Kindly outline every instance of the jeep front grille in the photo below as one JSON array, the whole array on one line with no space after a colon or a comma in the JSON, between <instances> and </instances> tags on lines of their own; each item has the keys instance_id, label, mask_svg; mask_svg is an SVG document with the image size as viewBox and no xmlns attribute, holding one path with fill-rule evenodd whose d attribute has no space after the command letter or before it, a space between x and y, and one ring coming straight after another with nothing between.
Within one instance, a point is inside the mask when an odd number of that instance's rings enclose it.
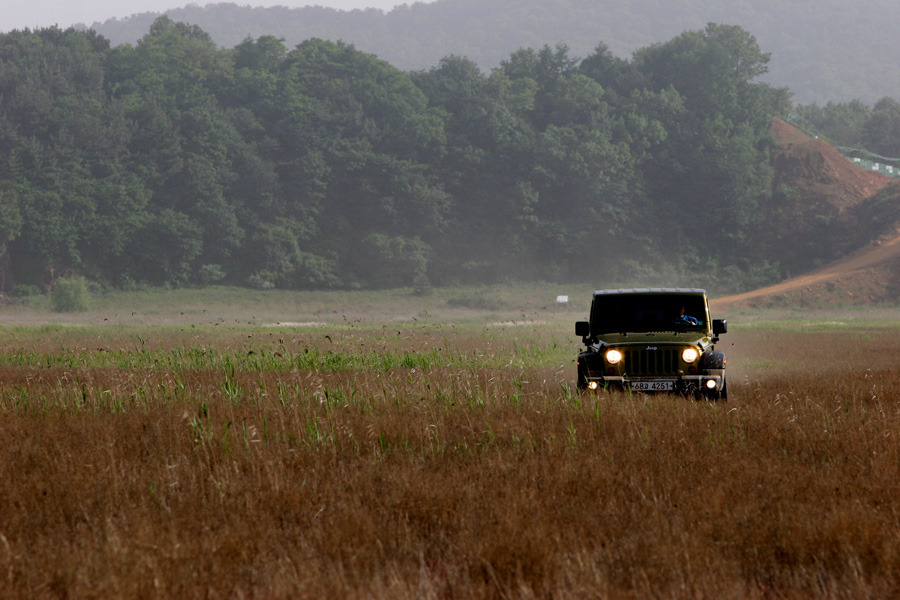
<instances>
[{"instance_id":1,"label":"jeep front grille","mask_svg":"<svg viewBox=\"0 0 900 600\"><path fill-rule=\"evenodd\" d=\"M678 349L673 349L658 348L653 350L643 349L624 350L624 371L630 376L644 376L677 375L679 362Z\"/></svg>"}]
</instances>

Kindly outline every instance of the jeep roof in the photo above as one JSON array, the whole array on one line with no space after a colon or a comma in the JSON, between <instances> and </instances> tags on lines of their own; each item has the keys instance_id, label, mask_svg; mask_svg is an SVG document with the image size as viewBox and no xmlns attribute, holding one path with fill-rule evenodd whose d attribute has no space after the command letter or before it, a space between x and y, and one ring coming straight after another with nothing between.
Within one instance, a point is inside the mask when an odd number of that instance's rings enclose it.
<instances>
[{"instance_id":1,"label":"jeep roof","mask_svg":"<svg viewBox=\"0 0 900 600\"><path fill-rule=\"evenodd\" d=\"M649 293L689 293L706 295L706 289L694 288L623 288L621 289L604 289L595 291L594 295L616 294Z\"/></svg>"}]
</instances>

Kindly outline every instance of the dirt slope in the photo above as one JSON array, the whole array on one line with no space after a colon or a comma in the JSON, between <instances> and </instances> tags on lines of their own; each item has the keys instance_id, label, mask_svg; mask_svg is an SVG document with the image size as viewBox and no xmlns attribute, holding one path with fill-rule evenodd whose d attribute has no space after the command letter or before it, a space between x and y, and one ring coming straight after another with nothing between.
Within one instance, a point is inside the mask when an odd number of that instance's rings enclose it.
<instances>
[{"instance_id":1,"label":"dirt slope","mask_svg":"<svg viewBox=\"0 0 900 600\"><path fill-rule=\"evenodd\" d=\"M756 307L784 305L816 306L866 304L897 300L900 295L900 230L892 236L881 240L857 252L810 273L787 280L777 284L740 294L713 299L711 303L714 310L735 306Z\"/></svg>"},{"instance_id":2,"label":"dirt slope","mask_svg":"<svg viewBox=\"0 0 900 600\"><path fill-rule=\"evenodd\" d=\"M774 187L785 186L795 187L808 201L815 199L842 208L852 207L891 184L892 180L883 174L862 169L856 166L824 140L808 136L783 120L776 118L772 124L772 131L781 148L772 161L775 172Z\"/></svg>"},{"instance_id":3,"label":"dirt slope","mask_svg":"<svg viewBox=\"0 0 900 600\"><path fill-rule=\"evenodd\" d=\"M810 137L781 119L774 119L772 129L781 149L772 159L776 174L774 187L785 186L795 190L796 204L786 225L798 233L814 219L821 216L853 223L852 211L874 195L891 186L898 189L892 202L900 203L900 183L881 174L860 169L823 140ZM736 306L749 307L783 305L818 306L879 303L900 300L900 226L862 249L812 272L754 291L711 300L716 309ZM851 243L850 236L836 247ZM857 235L865 235L862 227Z\"/></svg>"}]
</instances>

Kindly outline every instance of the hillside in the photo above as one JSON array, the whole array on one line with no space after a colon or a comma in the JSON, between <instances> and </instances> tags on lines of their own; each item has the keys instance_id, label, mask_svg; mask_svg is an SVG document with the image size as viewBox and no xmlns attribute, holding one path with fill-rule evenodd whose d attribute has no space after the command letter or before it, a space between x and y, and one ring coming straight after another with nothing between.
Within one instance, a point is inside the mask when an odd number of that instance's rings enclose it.
<instances>
[{"instance_id":1,"label":"hillside","mask_svg":"<svg viewBox=\"0 0 900 600\"><path fill-rule=\"evenodd\" d=\"M670 39L683 31L701 29L709 22L739 25L756 36L763 50L772 54L767 83L791 88L798 103L860 100L871 103L900 89L900 73L886 58L900 53L900 20L883 18L896 9L891 0L872 0L862 11L855 4L837 0L804 1L788 3L765 0L749 3L733 0L714 3L691 0L678 0L662 4L648 0L610 0L600 3L590 0L438 0L434 3L405 5L386 13L374 9L348 12L316 7L289 9L284 7L258 8L223 3L200 6L193 4L166 12L172 19L198 25L221 46L230 48L249 36L273 35L284 38L289 47L311 37L348 41L360 49L375 54L404 70L428 69L450 54L469 57L485 69L495 67L517 49L565 42L576 56L588 56L600 42L605 44L616 54L626 59L637 49ZM157 13L143 13L124 19L95 23L90 26L116 44L133 43L146 34Z\"/></svg>"},{"instance_id":2,"label":"hillside","mask_svg":"<svg viewBox=\"0 0 900 600\"><path fill-rule=\"evenodd\" d=\"M773 121L772 130L781 147L774 160L775 174L774 187L789 186L798 190L803 194L807 205L816 201L841 210L853 207L888 186L891 180L883 174L864 170L854 165L846 157L824 140L811 137L777 117Z\"/></svg>"},{"instance_id":3,"label":"hillside","mask_svg":"<svg viewBox=\"0 0 900 600\"><path fill-rule=\"evenodd\" d=\"M866 305L897 301L900 297L900 229L896 229L891 236L877 240L870 245L855 253L808 274L792 278L778 284L748 292L714 299L711 303L715 310L738 306L755 308L788 305L810 306L815 307L851 305Z\"/></svg>"},{"instance_id":4,"label":"hillside","mask_svg":"<svg viewBox=\"0 0 900 600\"><path fill-rule=\"evenodd\" d=\"M862 305L897 301L900 297L900 182L893 181L885 176L858 168L825 141L809 137L780 119L774 119L773 132L779 144L779 151L773 159L776 174L775 186L787 186L798 191L795 197L795 214L784 222L800 231L808 223L826 219L841 223L843 234L833 242L849 249L877 235L875 239L843 257L812 271L773 285L748 292L715 299L713 304L716 310L736 306L755 307L789 305L813 306Z\"/></svg>"}]
</instances>

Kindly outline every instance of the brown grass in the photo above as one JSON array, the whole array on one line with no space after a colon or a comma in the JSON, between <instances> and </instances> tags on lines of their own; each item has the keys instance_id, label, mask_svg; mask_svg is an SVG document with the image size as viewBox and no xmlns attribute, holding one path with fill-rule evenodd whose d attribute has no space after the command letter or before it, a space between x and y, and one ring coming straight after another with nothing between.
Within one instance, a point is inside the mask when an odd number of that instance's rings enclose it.
<instances>
[{"instance_id":1,"label":"brown grass","mask_svg":"<svg viewBox=\"0 0 900 600\"><path fill-rule=\"evenodd\" d=\"M783 332L765 330L728 333L731 401L714 406L673 396L573 395L574 365L550 353L529 363L512 359L524 332L424 330L414 335L361 332L278 340L251 330L202 339L218 352L247 353L248 334L288 353L328 347L349 354L365 340L392 352L452 349L459 364L387 369L202 369L4 366L0 375L0 597L19 598L887 598L900 594L900 347L895 329L855 331ZM76 353L89 365L103 352L141 353L130 339L73 335L55 354ZM155 334L163 353L198 340ZM17 348L46 349L41 334L19 334ZM534 330L540 344L553 345L552 332Z\"/></svg>"}]
</instances>

